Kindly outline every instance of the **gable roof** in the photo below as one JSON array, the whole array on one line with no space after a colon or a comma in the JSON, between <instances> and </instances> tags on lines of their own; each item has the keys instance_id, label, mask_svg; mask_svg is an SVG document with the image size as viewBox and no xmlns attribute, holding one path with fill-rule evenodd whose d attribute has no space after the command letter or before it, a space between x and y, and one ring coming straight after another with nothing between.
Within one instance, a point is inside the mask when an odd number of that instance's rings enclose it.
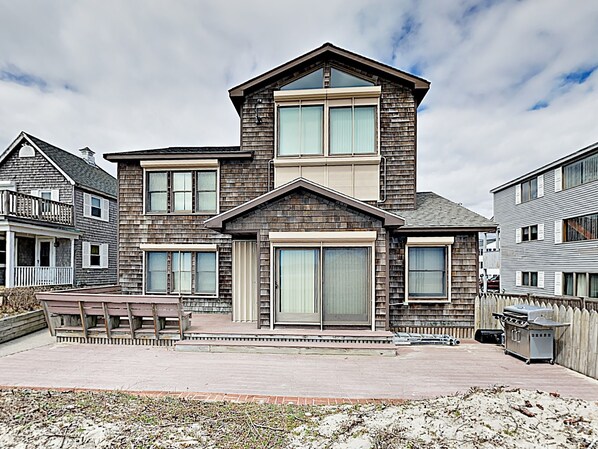
<instances>
[{"instance_id":1,"label":"gable roof","mask_svg":"<svg viewBox=\"0 0 598 449\"><path fill-rule=\"evenodd\" d=\"M402 226L405 222L402 218L396 215L320 185L308 180L304 178L298 178L292 181L266 193L230 210L215 216L209 219L204 222L205 226L211 229L220 230L223 228L225 222L235 218L255 209L266 203L283 197L292 192L303 189L316 194L333 201L337 201L368 215L373 216L381 220L384 226L393 227Z\"/></svg>"},{"instance_id":2,"label":"gable roof","mask_svg":"<svg viewBox=\"0 0 598 449\"><path fill-rule=\"evenodd\" d=\"M527 173L490 190L490 193L496 193L521 182L528 178L537 176L551 169L555 168L579 158L589 155L596 150L598 150L598 141L590 145L572 153L556 160L537 169Z\"/></svg>"},{"instance_id":3,"label":"gable roof","mask_svg":"<svg viewBox=\"0 0 598 449\"><path fill-rule=\"evenodd\" d=\"M105 154L104 158L112 162L128 160L165 159L191 159L214 158L251 158L253 154L251 151L241 151L240 146L199 146L195 147L187 146L182 147L169 147L153 149L137 150Z\"/></svg>"},{"instance_id":4,"label":"gable roof","mask_svg":"<svg viewBox=\"0 0 598 449\"><path fill-rule=\"evenodd\" d=\"M432 192L418 192L416 195L416 210L411 210L401 211L401 214L407 224L399 229L399 232L404 232L415 231L419 232L454 231L492 232L496 230L496 224L490 220L460 205Z\"/></svg>"},{"instance_id":5,"label":"gable roof","mask_svg":"<svg viewBox=\"0 0 598 449\"><path fill-rule=\"evenodd\" d=\"M117 183L116 178L109 174L99 167L90 165L80 157L46 142L28 133L21 132L17 138L0 158L0 163L16 148L18 143L24 138L33 146L63 174L71 184L116 198L117 194Z\"/></svg>"},{"instance_id":6,"label":"gable roof","mask_svg":"<svg viewBox=\"0 0 598 449\"><path fill-rule=\"evenodd\" d=\"M351 65L362 67L370 71L378 72L409 86L414 89L416 101L418 105L423 99L430 87L430 82L424 79L371 59L346 50L329 43L322 44L322 46L281 65L276 67L229 90L229 95L238 112L239 112L244 96L249 92L276 79L294 71L301 66L305 66L316 60L332 56L339 60L348 62Z\"/></svg>"}]
</instances>

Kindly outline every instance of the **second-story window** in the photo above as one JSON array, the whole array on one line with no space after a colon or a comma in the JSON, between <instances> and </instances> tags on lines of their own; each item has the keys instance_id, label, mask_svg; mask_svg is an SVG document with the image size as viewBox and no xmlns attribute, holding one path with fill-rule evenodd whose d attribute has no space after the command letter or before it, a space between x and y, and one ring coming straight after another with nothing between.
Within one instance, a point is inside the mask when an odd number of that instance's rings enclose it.
<instances>
[{"instance_id":1,"label":"second-story window","mask_svg":"<svg viewBox=\"0 0 598 449\"><path fill-rule=\"evenodd\" d=\"M330 141L329 152L331 155L336 154L362 154L375 153L375 112L376 108L373 106L358 106L354 107L336 107L330 108Z\"/></svg>"},{"instance_id":2,"label":"second-story window","mask_svg":"<svg viewBox=\"0 0 598 449\"><path fill-rule=\"evenodd\" d=\"M84 217L96 219L104 221L109 221L109 200L101 197L85 193L84 196Z\"/></svg>"},{"instance_id":3,"label":"second-story window","mask_svg":"<svg viewBox=\"0 0 598 449\"><path fill-rule=\"evenodd\" d=\"M153 212L167 212L168 200L168 178L166 172L150 172L148 175L148 192L147 199L148 201L147 210Z\"/></svg>"},{"instance_id":4,"label":"second-story window","mask_svg":"<svg viewBox=\"0 0 598 449\"><path fill-rule=\"evenodd\" d=\"M146 181L146 213L183 213L216 214L218 210L218 181L217 170L198 170L196 171L163 171L157 172L151 171L147 172Z\"/></svg>"},{"instance_id":5,"label":"second-story window","mask_svg":"<svg viewBox=\"0 0 598 449\"><path fill-rule=\"evenodd\" d=\"M191 172L173 172L172 176L173 182L173 211L178 212L184 212L182 211L191 212L192 210L192 176Z\"/></svg>"},{"instance_id":6,"label":"second-story window","mask_svg":"<svg viewBox=\"0 0 598 449\"><path fill-rule=\"evenodd\" d=\"M598 213L588 215L570 218L564 220L564 241L570 242L574 241L593 240L598 239Z\"/></svg>"},{"instance_id":7,"label":"second-story window","mask_svg":"<svg viewBox=\"0 0 598 449\"><path fill-rule=\"evenodd\" d=\"M284 156L317 155L323 155L323 106L319 105L312 106L291 106L279 108L279 155Z\"/></svg>"},{"instance_id":8,"label":"second-story window","mask_svg":"<svg viewBox=\"0 0 598 449\"><path fill-rule=\"evenodd\" d=\"M533 178L521 184L521 202L525 202L538 198L537 178Z\"/></svg>"},{"instance_id":9,"label":"second-story window","mask_svg":"<svg viewBox=\"0 0 598 449\"><path fill-rule=\"evenodd\" d=\"M598 154L594 154L583 159L570 164L563 167L563 188L566 189L597 180L598 180Z\"/></svg>"}]
</instances>

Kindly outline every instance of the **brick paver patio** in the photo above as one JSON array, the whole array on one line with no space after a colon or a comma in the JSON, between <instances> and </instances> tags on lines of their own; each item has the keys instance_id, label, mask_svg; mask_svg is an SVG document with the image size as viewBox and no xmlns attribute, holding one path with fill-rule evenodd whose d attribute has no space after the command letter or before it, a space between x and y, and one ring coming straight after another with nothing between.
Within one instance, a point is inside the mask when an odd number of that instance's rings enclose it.
<instances>
[{"instance_id":1,"label":"brick paver patio","mask_svg":"<svg viewBox=\"0 0 598 449\"><path fill-rule=\"evenodd\" d=\"M56 344L29 350L0 358L0 384L1 388L23 387L62 389L118 390L155 395L168 394L206 400L227 400L281 403L320 404L376 400L395 400L432 397L466 391L473 386L486 387L497 385L541 390L594 401L598 400L598 382L559 366L540 363L529 365L513 357L504 355L500 347L475 343L466 343L456 347L442 346L421 346L399 347L398 357L241 354L179 353L170 348L135 346Z\"/></svg>"}]
</instances>

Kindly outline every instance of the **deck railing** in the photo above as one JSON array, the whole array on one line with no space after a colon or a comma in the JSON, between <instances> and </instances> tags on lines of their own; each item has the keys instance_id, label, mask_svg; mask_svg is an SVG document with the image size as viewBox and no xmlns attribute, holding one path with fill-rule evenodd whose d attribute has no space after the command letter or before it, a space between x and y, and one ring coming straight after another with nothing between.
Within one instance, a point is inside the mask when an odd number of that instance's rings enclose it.
<instances>
[{"instance_id":1,"label":"deck railing","mask_svg":"<svg viewBox=\"0 0 598 449\"><path fill-rule=\"evenodd\" d=\"M73 271L71 267L46 267L24 266L15 266L14 281L14 287L30 287L48 285L72 285Z\"/></svg>"},{"instance_id":2,"label":"deck railing","mask_svg":"<svg viewBox=\"0 0 598 449\"><path fill-rule=\"evenodd\" d=\"M72 205L12 191L4 190L0 192L0 215L18 217L71 226L73 225L73 210Z\"/></svg>"}]
</instances>

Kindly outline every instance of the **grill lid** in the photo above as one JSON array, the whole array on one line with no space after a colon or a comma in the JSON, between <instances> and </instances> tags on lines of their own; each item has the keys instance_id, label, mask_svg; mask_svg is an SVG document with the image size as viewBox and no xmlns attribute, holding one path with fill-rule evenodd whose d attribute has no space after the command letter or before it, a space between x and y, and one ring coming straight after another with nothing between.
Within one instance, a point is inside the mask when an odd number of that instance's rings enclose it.
<instances>
[{"instance_id":1,"label":"grill lid","mask_svg":"<svg viewBox=\"0 0 598 449\"><path fill-rule=\"evenodd\" d=\"M509 317L516 318L520 320L530 322L542 317L548 319L552 318L553 314L553 309L545 307L536 306L524 304L517 304L519 305L506 306L503 311L504 315Z\"/></svg>"}]
</instances>

